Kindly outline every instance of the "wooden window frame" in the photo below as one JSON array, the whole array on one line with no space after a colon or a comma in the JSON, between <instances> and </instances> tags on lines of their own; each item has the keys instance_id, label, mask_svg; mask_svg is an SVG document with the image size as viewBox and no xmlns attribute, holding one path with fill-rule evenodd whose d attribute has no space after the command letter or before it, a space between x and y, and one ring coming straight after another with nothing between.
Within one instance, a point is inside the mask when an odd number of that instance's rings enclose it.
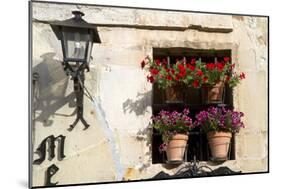
<instances>
[{"instance_id":1,"label":"wooden window frame","mask_svg":"<svg viewBox=\"0 0 281 189\"><path fill-rule=\"evenodd\" d=\"M193 120L196 113L207 108L211 106L224 106L227 108L233 109L233 93L232 89L226 86L225 91L225 95L224 104L202 104L201 92L202 93L201 89L191 89L195 93L192 95L197 96L196 102L191 102L187 100L187 89L183 91L185 99L183 103L165 103L164 91L157 88L156 84L153 85L152 105L152 109L153 115L157 114L161 109L172 111L174 110L181 111L186 107L190 109L190 113ZM226 56L231 57L231 49L218 50L210 49L201 49L179 48L153 48L153 59L161 58L159 59L166 58L169 64L173 63L177 58L185 58L188 63L191 58L195 58L197 59L201 58L202 62L212 59L215 61L219 60ZM188 149L185 154L184 162L189 162L195 158L200 161L210 161L210 152L207 140L206 134L198 131L194 131L190 132L188 145ZM166 163L166 154L159 151L159 146L162 142L161 135L153 128L152 139L152 164L161 163ZM229 160L235 160L235 136L233 136L231 142L229 156Z\"/></svg>"}]
</instances>

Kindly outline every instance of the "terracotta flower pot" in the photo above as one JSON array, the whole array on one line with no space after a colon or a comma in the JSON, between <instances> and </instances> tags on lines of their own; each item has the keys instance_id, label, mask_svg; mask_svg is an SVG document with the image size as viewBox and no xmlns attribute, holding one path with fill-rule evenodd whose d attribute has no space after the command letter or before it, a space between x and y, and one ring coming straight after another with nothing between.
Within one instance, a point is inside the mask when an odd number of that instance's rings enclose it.
<instances>
[{"instance_id":1,"label":"terracotta flower pot","mask_svg":"<svg viewBox=\"0 0 281 189\"><path fill-rule=\"evenodd\" d=\"M228 158L228 154L230 141L232 137L232 133L228 132L208 132L207 135L208 140L211 151L212 158L215 159L226 159Z\"/></svg>"},{"instance_id":2,"label":"terracotta flower pot","mask_svg":"<svg viewBox=\"0 0 281 189\"><path fill-rule=\"evenodd\" d=\"M166 103L170 103L183 102L184 96L183 90L182 86L176 85L177 86L172 86L167 88L166 90L165 88L165 99Z\"/></svg>"},{"instance_id":3,"label":"terracotta flower pot","mask_svg":"<svg viewBox=\"0 0 281 189\"><path fill-rule=\"evenodd\" d=\"M168 161L182 161L184 156L185 151L188 139L188 135L182 134L177 134L172 137L172 138L169 142L167 146L166 152Z\"/></svg>"},{"instance_id":4,"label":"terracotta flower pot","mask_svg":"<svg viewBox=\"0 0 281 189\"><path fill-rule=\"evenodd\" d=\"M202 94L203 102L207 104L208 103L222 103L223 101L224 87L224 83L223 81L219 81L219 82L212 86L203 86Z\"/></svg>"}]
</instances>

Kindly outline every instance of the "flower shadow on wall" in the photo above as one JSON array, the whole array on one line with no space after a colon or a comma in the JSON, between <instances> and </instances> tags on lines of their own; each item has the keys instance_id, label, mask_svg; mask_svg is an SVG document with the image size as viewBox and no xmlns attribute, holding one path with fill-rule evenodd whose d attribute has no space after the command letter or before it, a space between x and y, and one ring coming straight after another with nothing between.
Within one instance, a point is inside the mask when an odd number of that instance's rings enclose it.
<instances>
[{"instance_id":1,"label":"flower shadow on wall","mask_svg":"<svg viewBox=\"0 0 281 189\"><path fill-rule=\"evenodd\" d=\"M138 93L135 99L137 99L138 100L128 99L124 102L123 103L123 113L130 113L134 112L136 116L140 116L143 115L148 112L147 107L151 106L152 91L150 89L150 91L143 93ZM138 169L141 171L150 166L152 155L151 156L152 148L152 127L148 125L145 125L144 128L138 130L136 134L136 140L144 142L148 150L146 151L144 155L148 157L147 162L143 162L142 166ZM149 120L148 123L146 124L149 124Z\"/></svg>"},{"instance_id":2,"label":"flower shadow on wall","mask_svg":"<svg viewBox=\"0 0 281 189\"><path fill-rule=\"evenodd\" d=\"M49 52L51 53L46 53L40 56L43 60L32 69L32 74L37 76L35 81L33 77L33 120L36 121L42 122L44 126L51 126L53 123L52 116L60 116L67 117L74 116L77 110L74 110L70 115L64 114L56 113L59 109L67 104L70 107L75 107L75 96L73 92L65 96L69 80L64 71L60 61L54 59L55 53Z\"/></svg>"},{"instance_id":3,"label":"flower shadow on wall","mask_svg":"<svg viewBox=\"0 0 281 189\"><path fill-rule=\"evenodd\" d=\"M123 112L126 113L131 113L133 112L138 116L142 115L147 112L147 107L151 105L152 90L147 92L143 93L138 93L136 97L137 100L128 99L124 102L123 103Z\"/></svg>"}]
</instances>

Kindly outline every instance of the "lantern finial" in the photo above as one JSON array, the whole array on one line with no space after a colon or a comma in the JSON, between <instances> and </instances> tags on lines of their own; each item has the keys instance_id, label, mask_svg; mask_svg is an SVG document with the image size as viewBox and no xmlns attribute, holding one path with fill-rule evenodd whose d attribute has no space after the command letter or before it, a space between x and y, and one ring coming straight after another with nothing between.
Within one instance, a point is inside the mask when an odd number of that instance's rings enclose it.
<instances>
[{"instance_id":1,"label":"lantern finial","mask_svg":"<svg viewBox=\"0 0 281 189\"><path fill-rule=\"evenodd\" d=\"M83 12L79 11L72 11L73 16L74 14L74 19L81 19L85 14Z\"/></svg>"}]
</instances>

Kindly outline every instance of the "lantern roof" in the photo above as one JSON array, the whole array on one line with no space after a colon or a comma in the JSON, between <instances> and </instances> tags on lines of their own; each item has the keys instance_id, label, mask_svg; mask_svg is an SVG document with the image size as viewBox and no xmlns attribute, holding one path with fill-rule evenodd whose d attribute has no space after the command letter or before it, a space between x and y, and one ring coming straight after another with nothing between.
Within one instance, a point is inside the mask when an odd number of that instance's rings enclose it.
<instances>
[{"instance_id":1,"label":"lantern roof","mask_svg":"<svg viewBox=\"0 0 281 189\"><path fill-rule=\"evenodd\" d=\"M54 21L50 22L51 27L52 25L53 30L57 30L59 26L60 27L65 27L76 28L80 28L89 29L93 31L93 42L97 43L101 43L101 41L98 33L97 28L94 24L91 24L87 22L82 18L85 14L83 12L77 11L72 11L72 15L73 13L74 17L61 21ZM55 32L57 37L60 38L58 32Z\"/></svg>"}]
</instances>

